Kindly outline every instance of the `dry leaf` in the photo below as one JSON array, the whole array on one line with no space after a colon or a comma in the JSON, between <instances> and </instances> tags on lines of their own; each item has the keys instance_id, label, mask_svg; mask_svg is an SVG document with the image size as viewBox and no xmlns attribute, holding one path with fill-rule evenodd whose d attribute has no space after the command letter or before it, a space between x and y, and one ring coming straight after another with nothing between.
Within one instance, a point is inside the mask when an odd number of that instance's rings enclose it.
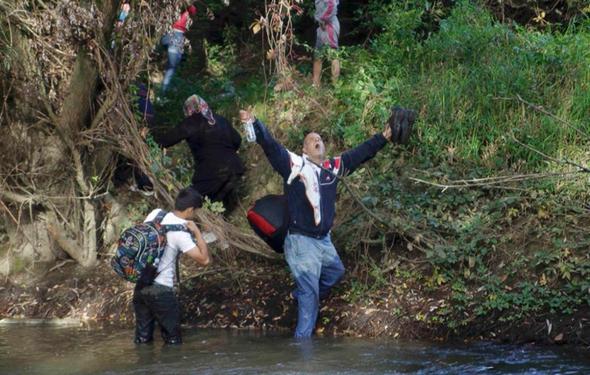
<instances>
[{"instance_id":1,"label":"dry leaf","mask_svg":"<svg viewBox=\"0 0 590 375\"><path fill-rule=\"evenodd\" d=\"M253 34L257 34L262 29L262 25L261 25L260 21L255 21L250 25L251 31L252 29Z\"/></svg>"}]
</instances>

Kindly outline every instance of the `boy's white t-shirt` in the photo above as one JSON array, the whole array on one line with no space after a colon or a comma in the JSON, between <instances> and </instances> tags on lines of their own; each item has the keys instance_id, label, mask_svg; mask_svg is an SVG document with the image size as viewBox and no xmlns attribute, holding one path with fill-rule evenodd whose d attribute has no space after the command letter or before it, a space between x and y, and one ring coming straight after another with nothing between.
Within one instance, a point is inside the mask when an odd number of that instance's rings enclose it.
<instances>
[{"instance_id":1,"label":"boy's white t-shirt","mask_svg":"<svg viewBox=\"0 0 590 375\"><path fill-rule=\"evenodd\" d=\"M182 231L172 231L167 233L167 244L162 257L158 266L158 275L155 279L154 282L164 286L173 287L176 270L176 259L179 251L184 253L192 249L197 246L192 237L189 233ZM188 221L178 217L171 212L169 212L163 219L161 224L166 225L174 225L178 224L185 225ZM144 222L152 221L162 209L155 209L147 216Z\"/></svg>"}]
</instances>

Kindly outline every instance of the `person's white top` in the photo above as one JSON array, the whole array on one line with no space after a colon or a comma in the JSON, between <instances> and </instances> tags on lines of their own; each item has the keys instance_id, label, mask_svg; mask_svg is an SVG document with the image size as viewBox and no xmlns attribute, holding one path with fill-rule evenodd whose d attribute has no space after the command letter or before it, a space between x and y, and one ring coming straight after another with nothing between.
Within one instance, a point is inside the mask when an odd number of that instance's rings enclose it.
<instances>
[{"instance_id":1,"label":"person's white top","mask_svg":"<svg viewBox=\"0 0 590 375\"><path fill-rule=\"evenodd\" d=\"M174 283L174 279L176 272L176 259L179 251L184 253L197 246L192 237L189 233L182 231L172 231L167 233L167 244L162 257L158 266L158 273L159 273L154 282L164 286L173 287ZM186 225L187 221L174 215L174 213L170 212L163 218L161 224L168 225L174 225L179 224ZM147 222L153 220L161 209L155 209L147 216L144 222Z\"/></svg>"}]
</instances>

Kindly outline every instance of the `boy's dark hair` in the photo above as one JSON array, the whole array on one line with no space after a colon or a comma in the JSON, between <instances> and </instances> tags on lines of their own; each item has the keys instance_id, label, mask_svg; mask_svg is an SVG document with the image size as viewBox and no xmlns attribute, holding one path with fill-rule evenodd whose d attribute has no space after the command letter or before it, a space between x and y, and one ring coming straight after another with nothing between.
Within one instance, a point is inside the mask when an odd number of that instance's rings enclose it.
<instances>
[{"instance_id":1,"label":"boy's dark hair","mask_svg":"<svg viewBox=\"0 0 590 375\"><path fill-rule=\"evenodd\" d=\"M192 187L188 187L179 191L175 201L175 210L183 211L189 208L202 208L203 198L197 190Z\"/></svg>"}]
</instances>

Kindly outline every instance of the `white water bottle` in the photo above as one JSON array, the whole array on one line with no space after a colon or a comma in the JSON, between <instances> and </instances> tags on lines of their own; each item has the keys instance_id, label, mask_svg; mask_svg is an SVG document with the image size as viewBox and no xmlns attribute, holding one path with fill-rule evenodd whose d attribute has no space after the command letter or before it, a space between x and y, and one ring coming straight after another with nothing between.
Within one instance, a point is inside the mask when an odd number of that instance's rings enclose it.
<instances>
[{"instance_id":1,"label":"white water bottle","mask_svg":"<svg viewBox=\"0 0 590 375\"><path fill-rule=\"evenodd\" d=\"M249 121L244 122L244 129L246 136L247 141L250 142L255 142L256 140L256 136L253 124L255 122L251 119L247 120Z\"/></svg>"}]
</instances>

